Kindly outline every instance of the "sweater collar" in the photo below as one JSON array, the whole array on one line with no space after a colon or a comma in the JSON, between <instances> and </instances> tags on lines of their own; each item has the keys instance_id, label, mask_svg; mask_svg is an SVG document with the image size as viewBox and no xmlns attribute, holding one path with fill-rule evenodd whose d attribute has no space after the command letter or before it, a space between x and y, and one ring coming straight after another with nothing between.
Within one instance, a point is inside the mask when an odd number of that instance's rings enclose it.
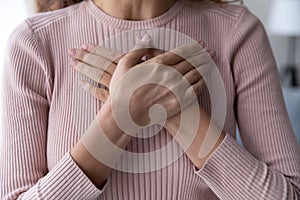
<instances>
[{"instance_id":1,"label":"sweater collar","mask_svg":"<svg viewBox=\"0 0 300 200\"><path fill-rule=\"evenodd\" d=\"M161 15L157 17L147 20L141 20L137 21L131 20L125 20L116 18L109 15L104 12L96 6L92 0L86 0L85 3L87 9L96 19L101 20L101 22L113 27L126 30L133 29L137 29L153 27L159 27L167 23L176 17L183 8L184 7L183 0L177 0L175 4L167 11Z\"/></svg>"}]
</instances>

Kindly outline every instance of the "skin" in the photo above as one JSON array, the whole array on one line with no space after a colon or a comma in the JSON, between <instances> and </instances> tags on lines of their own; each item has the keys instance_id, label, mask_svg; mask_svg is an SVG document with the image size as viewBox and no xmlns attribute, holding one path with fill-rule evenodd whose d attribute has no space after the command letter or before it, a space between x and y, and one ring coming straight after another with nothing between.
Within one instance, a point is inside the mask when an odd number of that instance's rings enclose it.
<instances>
[{"instance_id":1,"label":"skin","mask_svg":"<svg viewBox=\"0 0 300 200\"><path fill-rule=\"evenodd\" d=\"M154 0L148 1L144 0L113 0L109 1L99 0L95 0L95 4L105 12L112 16L129 20L143 20L155 17L160 15L170 8L176 2L173 0ZM177 60L175 64L182 64L183 60L178 59L175 54L166 53L159 55L148 50L143 49L132 52L126 55L120 60L115 61L109 68L107 72L108 78L99 81L107 86L114 85L119 78L131 68L138 64L145 55L149 55L156 56L152 59L152 63L158 61L169 66L168 60ZM80 141L71 149L71 156L77 164L89 178L98 188L102 188L112 169L100 162L91 155ZM148 106L140 107L134 106L131 114L137 120L141 119L143 121L137 121L137 124L144 124L147 119L144 113L148 113L148 107L156 103L164 104L171 109L176 110L178 104L173 101L175 98L171 93L160 88L156 88L142 87L133 100L132 105L141 105L134 102L150 102L143 104ZM98 90L99 98L105 101L105 103L97 115L99 124L107 135L111 142L124 149L130 141L132 137L124 133L117 125L112 114L111 102L107 91ZM200 169L209 157L221 143L225 136L225 133L222 133L217 143L209 154L201 160L198 155L202 142L208 128L210 117L200 107L201 121L196 136L191 146L186 152L186 154L194 164L196 168ZM177 132L181 114L178 108L174 115L169 117L164 127L174 136ZM75 66L80 59L80 56L83 56L87 49L83 48L82 50L73 50L69 53L75 61L71 66ZM201 76L192 81L198 84L197 90L204 86L199 83ZM164 93L155 102L150 101L160 93ZM191 71L193 68L185 64L186 68L190 68L187 72Z\"/></svg>"},{"instance_id":2,"label":"skin","mask_svg":"<svg viewBox=\"0 0 300 200\"><path fill-rule=\"evenodd\" d=\"M176 0L163 0L165 1L157 0L108 0L110 1L104 0L94 0L94 3L102 10L107 13L111 16L121 19L128 20L145 20L153 18L158 16L164 13L165 12L175 4Z\"/></svg>"}]
</instances>

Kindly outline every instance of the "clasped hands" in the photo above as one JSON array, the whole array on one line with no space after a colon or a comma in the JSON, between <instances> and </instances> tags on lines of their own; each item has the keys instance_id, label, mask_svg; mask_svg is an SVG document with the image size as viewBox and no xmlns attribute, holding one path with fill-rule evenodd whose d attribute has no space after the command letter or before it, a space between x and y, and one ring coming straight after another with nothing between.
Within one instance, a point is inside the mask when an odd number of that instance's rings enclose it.
<instances>
[{"instance_id":1,"label":"clasped hands","mask_svg":"<svg viewBox=\"0 0 300 200\"><path fill-rule=\"evenodd\" d=\"M149 36L144 36L128 54L123 54L112 49L100 46L90 45L85 45L80 49L72 49L69 54L73 59L71 65L74 69L106 87L106 89L96 87L86 81L82 81L81 86L89 93L106 104L113 104L112 98L116 100L115 104L120 107L118 115L124 115L126 118L119 118L121 122L124 121L123 126L126 126L128 118L125 111L128 110L131 118L139 127L143 127L152 123L160 123L162 119L166 121L162 125L175 137L179 127L181 114L196 104L198 105L197 98L205 85L203 77L211 68L211 57L215 56L213 51L208 54L203 47L205 44L200 45L196 42L185 45L164 53L158 50L151 48L151 44ZM202 122L199 122L199 130L200 134L196 134L194 141L189 147L185 147L184 140L177 142L184 147L186 153L193 163L199 168L203 165L203 159L198 157L198 152L209 125L210 119L199 105ZM165 113L164 119L160 117L162 113L155 114L150 118L148 113L151 108L156 105L160 105L164 107ZM132 129L132 127L124 127L127 134L136 134L137 129ZM128 85L134 85L137 81L140 84L138 88L132 88L129 92ZM129 94L128 104L122 99Z\"/></svg>"}]
</instances>

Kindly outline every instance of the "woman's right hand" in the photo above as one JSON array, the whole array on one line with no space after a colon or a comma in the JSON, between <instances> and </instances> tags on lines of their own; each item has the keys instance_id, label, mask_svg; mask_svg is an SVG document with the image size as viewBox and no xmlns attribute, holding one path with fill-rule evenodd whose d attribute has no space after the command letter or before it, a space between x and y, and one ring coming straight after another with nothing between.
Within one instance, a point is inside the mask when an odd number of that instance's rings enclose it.
<instances>
[{"instance_id":1,"label":"woman's right hand","mask_svg":"<svg viewBox=\"0 0 300 200\"><path fill-rule=\"evenodd\" d=\"M199 68L203 71L202 75L209 70L209 58L198 52L205 51L202 47L206 43L200 42L201 45L194 43L182 46L169 52L163 53L156 51L154 56L145 62L141 61L145 54L153 53L153 49L143 48L149 46L146 41L141 41L133 50L121 59L121 53L108 49L99 48L95 50L104 66L96 62L95 52L89 47L92 56L88 56L89 53L85 51L77 51L75 58L77 59L75 69L84 74L90 77L94 77L96 73L86 73L88 70L86 68L97 64L96 68L101 71L102 77L98 75L93 79L109 88L109 92L92 86L91 84L85 83L85 89L92 93L101 100L104 101L108 98L109 94L115 93L116 99L124 99L124 95L129 92L127 88L137 82L141 82L141 77L145 83L150 81L156 79L155 84L146 84L133 93L130 99L130 103L123 108L130 107L130 114L136 124L144 126L149 123L150 119L148 115L149 110L153 105L158 104L162 105L166 111L167 117L170 117L181 111L177 100L187 103L191 103L194 90L198 96L203 88L202 76L198 72ZM133 77L130 81L124 84L123 90L114 93L114 88L123 75L128 74L131 69L139 69L140 72L147 72L140 74L144 77L139 76ZM180 94L178 100L173 93L174 90ZM176 75L171 69L177 70L181 76ZM125 102L121 102L115 103L116 107L121 105ZM172 67L166 71L166 65ZM210 50L210 54L213 58L214 53ZM109 60L110 66L105 62ZM186 85L187 80L190 85ZM192 64L196 65L197 70ZM162 86L166 84L167 88ZM90 64L87 67L86 63ZM130 117L127 114L126 118Z\"/></svg>"},{"instance_id":2,"label":"woman's right hand","mask_svg":"<svg viewBox=\"0 0 300 200\"><path fill-rule=\"evenodd\" d=\"M157 120L165 120L180 112L184 108L180 107L179 102L184 107L195 101L197 96L201 93L204 83L202 76L210 69L209 60L199 54L204 49L197 43L193 43L179 47L169 52L164 53L148 60L143 62L142 58L149 52L149 48L139 48L128 53L119 61L110 83L110 88L112 108L120 111L118 116L121 116L119 121L126 121L131 117L137 125L142 126L148 125L151 121L148 113L153 106L158 104L164 107L166 114L165 119L161 117L162 112L155 112L158 110L152 110L154 123L160 123ZM124 110L129 109L130 116L128 116ZM139 86L134 92L134 85ZM118 109L119 106L124 109ZM175 97L175 93L179 96ZM192 62L196 67L191 64Z\"/></svg>"}]
</instances>

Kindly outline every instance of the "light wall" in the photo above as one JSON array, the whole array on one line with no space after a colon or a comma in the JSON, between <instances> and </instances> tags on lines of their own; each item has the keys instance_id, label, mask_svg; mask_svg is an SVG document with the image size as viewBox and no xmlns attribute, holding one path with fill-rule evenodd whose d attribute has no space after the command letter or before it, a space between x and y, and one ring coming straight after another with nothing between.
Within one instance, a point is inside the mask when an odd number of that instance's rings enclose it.
<instances>
[{"instance_id":1,"label":"light wall","mask_svg":"<svg viewBox=\"0 0 300 200\"><path fill-rule=\"evenodd\" d=\"M274 0L243 0L246 5L262 22L264 24L267 31L268 33L268 24L270 8L271 4ZM269 34L269 36L271 44L279 69L281 69L288 63L287 58L287 38L283 37L275 36L273 36ZM300 41L298 37L298 50L296 56L297 54L298 71L300 71L300 64L299 66L300 60ZM278 13L279 16L282 13Z\"/></svg>"}]
</instances>

